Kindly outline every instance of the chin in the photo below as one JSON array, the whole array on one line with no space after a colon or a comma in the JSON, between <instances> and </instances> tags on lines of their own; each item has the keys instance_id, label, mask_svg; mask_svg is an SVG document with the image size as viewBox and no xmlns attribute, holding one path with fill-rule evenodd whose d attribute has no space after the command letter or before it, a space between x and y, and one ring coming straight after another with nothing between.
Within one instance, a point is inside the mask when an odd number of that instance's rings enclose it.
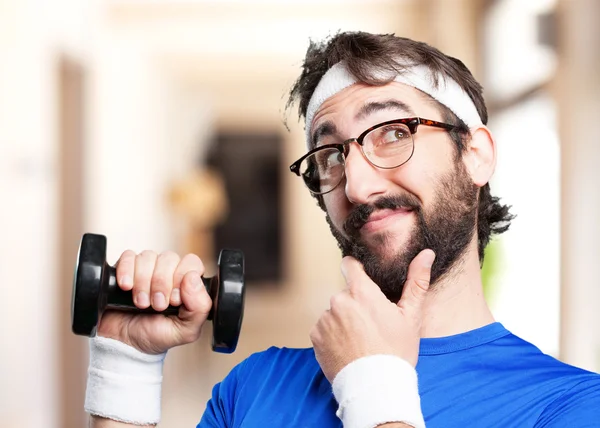
<instances>
[{"instance_id":1,"label":"chin","mask_svg":"<svg viewBox=\"0 0 600 428\"><path fill-rule=\"evenodd\" d=\"M369 234L369 235L362 238L363 240L372 252L377 254L384 258L394 258L405 249L410 239L411 230L397 231L388 231Z\"/></svg>"}]
</instances>

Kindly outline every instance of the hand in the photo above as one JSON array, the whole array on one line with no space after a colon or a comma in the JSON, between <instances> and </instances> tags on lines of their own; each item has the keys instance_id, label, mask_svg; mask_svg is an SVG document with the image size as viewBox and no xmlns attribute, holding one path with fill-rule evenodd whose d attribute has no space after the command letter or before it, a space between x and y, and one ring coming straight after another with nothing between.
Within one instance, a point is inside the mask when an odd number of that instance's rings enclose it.
<instances>
[{"instance_id":1,"label":"hand","mask_svg":"<svg viewBox=\"0 0 600 428\"><path fill-rule=\"evenodd\" d=\"M178 316L165 316L161 314L139 314L117 311L105 311L98 327L98 335L118 340L136 348L142 352L150 354L162 353L173 347L196 341L200 335L202 325L206 321L212 305L212 301L205 288L201 276L204 272L204 266L199 257L189 254L182 258L172 252L156 253L148 250L136 255L133 251L128 250L123 253L117 262L116 275L118 286L124 290L132 290L134 304L141 309L151 307L159 312L166 309L169 304L177 306L181 305Z\"/></svg>"},{"instance_id":2,"label":"hand","mask_svg":"<svg viewBox=\"0 0 600 428\"><path fill-rule=\"evenodd\" d=\"M422 320L422 306L429 288L431 267L435 257L432 250L423 250L410 264L407 278L401 298L397 305L388 300L377 285L368 277L360 263L355 258L345 257L342 261L342 270L347 286L345 290L332 297L330 307L321 317L310 334L317 360L330 383L344 367L355 360L369 355L382 354L392 354L404 359L414 366L417 364Z\"/></svg>"}]
</instances>

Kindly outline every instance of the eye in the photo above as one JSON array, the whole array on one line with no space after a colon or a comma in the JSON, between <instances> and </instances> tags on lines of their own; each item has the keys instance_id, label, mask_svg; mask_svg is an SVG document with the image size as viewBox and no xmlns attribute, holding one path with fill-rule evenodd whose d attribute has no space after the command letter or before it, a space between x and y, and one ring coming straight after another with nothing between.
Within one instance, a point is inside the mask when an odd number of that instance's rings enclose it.
<instances>
[{"instance_id":1,"label":"eye","mask_svg":"<svg viewBox=\"0 0 600 428\"><path fill-rule=\"evenodd\" d=\"M341 153L338 151L333 152L333 151L327 156L326 165L328 167L330 167L338 165L341 163Z\"/></svg>"},{"instance_id":2,"label":"eye","mask_svg":"<svg viewBox=\"0 0 600 428\"><path fill-rule=\"evenodd\" d=\"M317 164L322 170L326 170L341 163L341 153L336 150L326 150L317 153Z\"/></svg>"},{"instance_id":3,"label":"eye","mask_svg":"<svg viewBox=\"0 0 600 428\"><path fill-rule=\"evenodd\" d=\"M376 146L381 146L400 143L408 140L412 137L409 131L406 127L399 125L391 126L380 129L375 138L374 142Z\"/></svg>"}]
</instances>

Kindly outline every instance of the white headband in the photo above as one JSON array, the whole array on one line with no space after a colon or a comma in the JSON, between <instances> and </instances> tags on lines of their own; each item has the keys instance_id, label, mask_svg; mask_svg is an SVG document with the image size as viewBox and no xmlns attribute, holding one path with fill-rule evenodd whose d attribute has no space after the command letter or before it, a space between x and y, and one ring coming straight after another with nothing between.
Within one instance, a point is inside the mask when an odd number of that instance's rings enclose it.
<instances>
[{"instance_id":1,"label":"white headband","mask_svg":"<svg viewBox=\"0 0 600 428\"><path fill-rule=\"evenodd\" d=\"M406 67L406 71L396 75L393 80L419 89L447 107L470 128L483 123L472 100L454 80L446 76L438 75L438 87L435 86L431 70L427 67L422 65ZM310 138L313 120L316 112L327 99L359 81L347 70L344 64L340 62L332 66L323 76L315 89L307 107L305 127L307 148L311 146Z\"/></svg>"}]
</instances>

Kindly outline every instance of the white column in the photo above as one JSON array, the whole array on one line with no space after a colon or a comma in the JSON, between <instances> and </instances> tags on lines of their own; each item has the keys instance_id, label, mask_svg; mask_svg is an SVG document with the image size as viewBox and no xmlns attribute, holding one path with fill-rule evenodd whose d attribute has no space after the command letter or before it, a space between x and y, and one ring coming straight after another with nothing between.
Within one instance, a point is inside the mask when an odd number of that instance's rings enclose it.
<instances>
[{"instance_id":1,"label":"white column","mask_svg":"<svg viewBox=\"0 0 600 428\"><path fill-rule=\"evenodd\" d=\"M598 21L600 14L600 3L596 0L561 0L559 4L559 39L560 69L556 82L558 91L559 121L561 140L562 193L561 198L561 323L560 358L566 362L595 371L600 370L600 334L598 328L600 320L600 120L600 28ZM535 242L530 250L535 251Z\"/></svg>"}]
</instances>

